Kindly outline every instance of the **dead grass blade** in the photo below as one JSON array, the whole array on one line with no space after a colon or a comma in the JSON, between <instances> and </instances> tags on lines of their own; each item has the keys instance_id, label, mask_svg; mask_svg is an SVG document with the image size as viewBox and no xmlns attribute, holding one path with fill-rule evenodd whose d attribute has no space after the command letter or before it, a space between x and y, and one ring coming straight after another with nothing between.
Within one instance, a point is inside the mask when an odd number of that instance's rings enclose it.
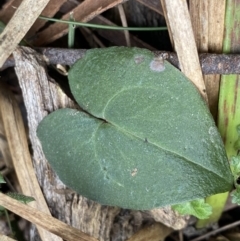
<instances>
[{"instance_id":1,"label":"dead grass blade","mask_svg":"<svg viewBox=\"0 0 240 241\"><path fill-rule=\"evenodd\" d=\"M0 193L0 205L13 212L23 218L34 224L43 228L44 229L48 230L48 231L57 235L65 240L70 241L96 241L98 240L84 233L79 230L68 225L54 218L53 217L38 210L22 203L2 193ZM45 237L42 241L50 241L49 237Z\"/></svg>"},{"instance_id":2,"label":"dead grass blade","mask_svg":"<svg viewBox=\"0 0 240 241\"><path fill-rule=\"evenodd\" d=\"M213 53L222 53L223 46L224 26L225 16L225 12L226 0L211 0L210 2L209 0L208 13L209 13L208 20L209 24L208 29L208 52ZM218 105L219 95L220 79L220 75L205 75L204 78L208 97L210 110L215 120L217 119Z\"/></svg>"},{"instance_id":3,"label":"dead grass blade","mask_svg":"<svg viewBox=\"0 0 240 241\"><path fill-rule=\"evenodd\" d=\"M126 43L123 31L114 30L108 31L101 29L96 29L96 32L100 35L106 39L107 39L113 43L118 46L126 46ZM155 48L144 42L131 34L130 35L130 41L132 46L149 49L150 50L156 50ZM105 18L101 15L100 15L91 20L90 23L97 24L107 25L112 26L116 26L114 23L109 20Z\"/></svg>"},{"instance_id":4,"label":"dead grass blade","mask_svg":"<svg viewBox=\"0 0 240 241\"><path fill-rule=\"evenodd\" d=\"M58 12L60 8L67 0L51 0L47 5L43 11L42 10L42 15L50 17L52 17ZM32 35L36 34L36 33L46 22L45 20L37 19L36 21L30 29L27 34L27 37L31 37Z\"/></svg>"},{"instance_id":5,"label":"dead grass blade","mask_svg":"<svg viewBox=\"0 0 240 241\"><path fill-rule=\"evenodd\" d=\"M3 175L3 176L7 174L13 170L13 165L11 155L9 149L8 143L7 142L7 138L6 140L4 129L1 116L1 111L0 113L0 150L1 156L6 167L2 170L2 167L1 170L1 175Z\"/></svg>"},{"instance_id":6,"label":"dead grass blade","mask_svg":"<svg viewBox=\"0 0 240 241\"><path fill-rule=\"evenodd\" d=\"M204 83L200 65L196 46L193 32L191 24L190 16L188 10L187 2L182 0L161 0L163 6L165 10L165 16L169 25L173 37L174 45L176 51L178 56L182 72L193 82L198 89L204 99L207 101L206 89Z\"/></svg>"},{"instance_id":7,"label":"dead grass blade","mask_svg":"<svg viewBox=\"0 0 240 241\"><path fill-rule=\"evenodd\" d=\"M34 197L36 201L31 203L31 205L41 210L50 215L50 212L43 196L37 180L35 174L32 164L32 162L28 147L27 139L25 130L20 110L12 94L6 86L0 81L0 114L2 118L5 134L15 169L23 194ZM57 241L62 241L59 237L55 236L43 229L38 227L38 230L42 240Z\"/></svg>"},{"instance_id":8,"label":"dead grass blade","mask_svg":"<svg viewBox=\"0 0 240 241\"><path fill-rule=\"evenodd\" d=\"M6 3L0 11L0 17L1 21L7 24L13 15L16 10L19 6L21 4L22 0L11 0ZM51 0L47 5L42 12L43 15L46 16L53 17L59 10L63 3L64 3L68 0ZM36 33L46 22L45 20L37 19L36 21L30 29L27 34L28 37L30 37Z\"/></svg>"},{"instance_id":9,"label":"dead grass blade","mask_svg":"<svg viewBox=\"0 0 240 241\"><path fill-rule=\"evenodd\" d=\"M163 12L163 10L159 0L136 0L141 3L147 7L158 13L162 15L164 15Z\"/></svg>"},{"instance_id":10,"label":"dead grass blade","mask_svg":"<svg viewBox=\"0 0 240 241\"><path fill-rule=\"evenodd\" d=\"M193 0L189 1L190 7L190 13L192 25L193 30L197 48L199 52L205 52L205 54L208 50L208 34L209 24L208 19L209 15L208 13L209 1Z\"/></svg>"},{"instance_id":11,"label":"dead grass blade","mask_svg":"<svg viewBox=\"0 0 240 241\"><path fill-rule=\"evenodd\" d=\"M75 21L80 22L87 22L108 9L113 7L126 1L127 0L97 0L99 1L93 0L85 0L85 1L72 10ZM41 46L54 41L55 40L67 34L68 30L68 25L63 23L55 23L49 26L49 27L38 34L37 39L31 43L35 46ZM62 20L69 20L69 13L66 13L62 18Z\"/></svg>"},{"instance_id":12,"label":"dead grass blade","mask_svg":"<svg viewBox=\"0 0 240 241\"><path fill-rule=\"evenodd\" d=\"M9 56L14 50L25 35L31 27L37 18L41 13L47 4L50 0L37 0L39 1L31 0L23 0L21 4L13 16L0 36L0 67L1 67Z\"/></svg>"},{"instance_id":13,"label":"dead grass blade","mask_svg":"<svg viewBox=\"0 0 240 241\"><path fill-rule=\"evenodd\" d=\"M205 52L203 53L211 52L218 53L222 53L223 40L225 11L225 6L226 0L214 0L208 1L194 0L190 0L190 11L193 29L198 50L200 53ZM215 120L217 119L218 102L219 88L220 75L205 75L204 77L210 110Z\"/></svg>"},{"instance_id":14,"label":"dead grass blade","mask_svg":"<svg viewBox=\"0 0 240 241\"><path fill-rule=\"evenodd\" d=\"M124 27L128 27L126 16L123 6L121 4L117 6L118 8L119 13L123 28ZM124 30L124 33L126 41L126 45L129 47L131 47L130 34L128 30Z\"/></svg>"}]
</instances>

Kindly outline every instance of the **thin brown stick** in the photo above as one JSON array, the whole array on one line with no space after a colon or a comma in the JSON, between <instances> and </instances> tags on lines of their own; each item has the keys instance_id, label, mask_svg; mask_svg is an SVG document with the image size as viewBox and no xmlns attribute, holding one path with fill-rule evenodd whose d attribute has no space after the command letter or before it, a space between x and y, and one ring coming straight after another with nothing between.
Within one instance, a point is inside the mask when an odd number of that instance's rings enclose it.
<instances>
[{"instance_id":1,"label":"thin brown stick","mask_svg":"<svg viewBox=\"0 0 240 241\"><path fill-rule=\"evenodd\" d=\"M81 231L66 224L54 218L53 217L38 210L13 199L6 195L2 193L0 193L0 205L4 207L14 213L34 224L39 226L60 237L65 240L72 241L96 241L98 240L86 234ZM45 241L50 240L47 238L43 240Z\"/></svg>"},{"instance_id":2,"label":"thin brown stick","mask_svg":"<svg viewBox=\"0 0 240 241\"><path fill-rule=\"evenodd\" d=\"M2 66L6 60L14 50L25 35L33 24L37 18L41 13L47 4L48 4L49 0L37 0L39 1L31 0L23 0L21 4L14 14L10 21L7 25L5 29L3 31L0 36L0 67L3 67Z\"/></svg>"},{"instance_id":3,"label":"thin brown stick","mask_svg":"<svg viewBox=\"0 0 240 241\"><path fill-rule=\"evenodd\" d=\"M209 54L199 54L200 62L203 74L207 75L216 74L222 74L226 75L233 74L240 74L240 55L236 54ZM47 63L55 65L57 64L68 65L73 65L76 61L84 56L86 51L85 49L71 49L49 48L37 48L36 50L42 54L45 58ZM166 59L176 67L179 68L179 62L176 54L174 53L163 51L156 51L155 54L167 54L168 58ZM0 70L3 70L7 68L15 66L15 62L13 57L9 57Z\"/></svg>"},{"instance_id":4,"label":"thin brown stick","mask_svg":"<svg viewBox=\"0 0 240 241\"><path fill-rule=\"evenodd\" d=\"M222 232L235 227L240 225L240 221L235 221L237 222L234 222L228 225L222 227L218 229L207 233L196 238L191 240L192 241L199 241L210 237L211 236L215 235Z\"/></svg>"}]
</instances>

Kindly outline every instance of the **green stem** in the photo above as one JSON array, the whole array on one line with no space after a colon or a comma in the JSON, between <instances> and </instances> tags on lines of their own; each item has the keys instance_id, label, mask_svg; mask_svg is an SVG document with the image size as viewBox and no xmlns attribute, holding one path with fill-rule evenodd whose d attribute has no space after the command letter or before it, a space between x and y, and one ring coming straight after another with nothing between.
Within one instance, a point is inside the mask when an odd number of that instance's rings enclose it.
<instances>
[{"instance_id":1,"label":"green stem","mask_svg":"<svg viewBox=\"0 0 240 241\"><path fill-rule=\"evenodd\" d=\"M68 48L72 48L74 47L75 35L75 24L70 23L69 25L68 38ZM73 13L70 13L70 21L71 21L75 22L74 21Z\"/></svg>"},{"instance_id":2,"label":"green stem","mask_svg":"<svg viewBox=\"0 0 240 241\"><path fill-rule=\"evenodd\" d=\"M40 19L56 22L70 24L92 28L106 29L109 30L120 30L137 31L154 31L167 30L167 27L128 27L112 26L96 24L85 23L81 22L77 22L68 20L64 20L52 18L45 17L43 16L39 16Z\"/></svg>"}]
</instances>

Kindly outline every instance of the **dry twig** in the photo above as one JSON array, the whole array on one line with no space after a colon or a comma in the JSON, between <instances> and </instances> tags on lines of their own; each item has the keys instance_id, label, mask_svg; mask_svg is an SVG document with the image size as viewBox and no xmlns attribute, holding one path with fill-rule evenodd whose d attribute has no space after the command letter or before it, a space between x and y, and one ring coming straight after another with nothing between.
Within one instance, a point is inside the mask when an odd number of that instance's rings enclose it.
<instances>
[{"instance_id":1,"label":"dry twig","mask_svg":"<svg viewBox=\"0 0 240 241\"><path fill-rule=\"evenodd\" d=\"M226 75L233 74L240 74L240 55L234 54L209 54L199 54L200 62L203 74L207 75L218 74L222 74ZM37 48L36 50L42 54L46 60L47 64L51 64L55 65L58 64L67 65L71 65L75 63L75 61L81 58L85 55L86 49L72 49L50 48ZM180 69L178 58L176 54L174 53L163 51L155 51L156 54L164 55L167 54L168 58L166 59L176 67ZM14 57L9 57L3 66L1 70L3 70L9 67L15 67Z\"/></svg>"},{"instance_id":2,"label":"dry twig","mask_svg":"<svg viewBox=\"0 0 240 241\"><path fill-rule=\"evenodd\" d=\"M47 230L52 233L57 235L62 238L69 241L96 241L98 240L84 233L79 230L68 225L54 218L53 217L38 210L13 199L6 195L2 193L0 193L0 205L11 211L16 214L32 223L33 223ZM42 241L46 241L50 240L49 237L45 237Z\"/></svg>"}]
</instances>

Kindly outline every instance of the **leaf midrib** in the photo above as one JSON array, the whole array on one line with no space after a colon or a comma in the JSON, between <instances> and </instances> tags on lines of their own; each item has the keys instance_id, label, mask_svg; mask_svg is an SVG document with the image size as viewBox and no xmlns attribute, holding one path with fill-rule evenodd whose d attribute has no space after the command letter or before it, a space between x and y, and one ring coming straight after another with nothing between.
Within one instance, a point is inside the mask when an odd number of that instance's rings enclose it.
<instances>
[{"instance_id":1,"label":"leaf midrib","mask_svg":"<svg viewBox=\"0 0 240 241\"><path fill-rule=\"evenodd\" d=\"M186 157L181 155L180 154L166 148L164 148L158 145L158 144L148 140L148 143L152 145L157 148L162 149L164 151L169 152L169 153L177 156L180 157L186 161L199 167L219 177L226 182L226 181L223 177L216 173L211 170L207 169L203 166L197 163L193 162ZM107 124L111 125L115 128L119 130L120 130L120 132L131 137L133 137L143 142L146 140L141 137L123 128L122 128L115 123L108 120L107 121L106 119L107 123L102 122L102 124ZM99 125L99 126L95 133L96 134L100 128L101 125ZM95 118L97 118L96 116Z\"/></svg>"},{"instance_id":2,"label":"leaf midrib","mask_svg":"<svg viewBox=\"0 0 240 241\"><path fill-rule=\"evenodd\" d=\"M124 88L119 91L118 91L109 99L104 108L102 112L103 113L102 116L105 121L121 131L121 132L126 133L130 136L132 136L143 141L144 141L141 137L125 129L120 127L120 126L113 122L111 122L107 119L105 115L106 111L107 108L114 98L124 91L129 90L135 88L146 88L146 86L132 86L129 88ZM208 169L205 167L195 162L193 162L186 157L181 155L180 154L166 148L164 148L153 142L148 142L151 144L158 148L159 148L170 153L183 158L185 160L190 163L200 167L205 170L214 174L222 179L226 182L226 181L223 176L221 176L213 171ZM156 88L151 87L147 87L148 89L152 89L156 90ZM91 114L93 117L98 118L93 115Z\"/></svg>"}]
</instances>

